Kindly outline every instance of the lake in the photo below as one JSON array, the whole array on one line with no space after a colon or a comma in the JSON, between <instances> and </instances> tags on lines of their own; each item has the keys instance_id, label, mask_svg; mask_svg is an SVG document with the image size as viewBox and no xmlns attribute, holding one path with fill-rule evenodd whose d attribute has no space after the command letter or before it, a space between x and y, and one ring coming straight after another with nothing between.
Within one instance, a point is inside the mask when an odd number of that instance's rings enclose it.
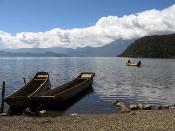
<instances>
[{"instance_id":1,"label":"lake","mask_svg":"<svg viewBox=\"0 0 175 131\"><path fill-rule=\"evenodd\" d=\"M78 98L61 111L53 111L62 114L67 114L76 113L80 114L105 113L112 113L118 111L112 103L116 100L120 100L127 103L147 103L155 105L167 105L175 103L175 59L131 59L135 61L142 60L143 66L139 68L137 67L129 67L125 65L127 58L109 57L55 57L53 58L0 58L0 82L6 81L6 96L16 90L24 84L23 79L24 76L28 82L32 78L35 73L39 71L44 71L49 72L50 76L50 80L53 88L58 85L62 84L69 81L78 76L80 72L88 71L89 72L95 72L96 76L94 77L93 90L84 93ZM8 109L8 105L4 105L6 110Z\"/></svg>"}]
</instances>

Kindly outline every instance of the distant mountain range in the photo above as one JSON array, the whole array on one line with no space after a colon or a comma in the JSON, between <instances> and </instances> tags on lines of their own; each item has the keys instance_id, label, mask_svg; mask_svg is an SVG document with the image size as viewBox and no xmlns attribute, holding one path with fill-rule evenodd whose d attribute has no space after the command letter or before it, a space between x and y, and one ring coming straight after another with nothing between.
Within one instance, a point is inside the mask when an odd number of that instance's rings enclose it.
<instances>
[{"instance_id":1,"label":"distant mountain range","mask_svg":"<svg viewBox=\"0 0 175 131\"><path fill-rule=\"evenodd\" d=\"M63 57L64 55L52 52L37 53L26 53L14 52L0 51L0 57Z\"/></svg>"},{"instance_id":2,"label":"distant mountain range","mask_svg":"<svg viewBox=\"0 0 175 131\"><path fill-rule=\"evenodd\" d=\"M62 56L67 57L113 57L122 53L134 40L118 40L110 43L101 47L87 47L74 49L70 48L60 48L62 47L54 48L29 48L11 49L5 49L0 51L0 57L64 57Z\"/></svg>"},{"instance_id":3,"label":"distant mountain range","mask_svg":"<svg viewBox=\"0 0 175 131\"><path fill-rule=\"evenodd\" d=\"M168 35L162 35L146 36L141 38L137 40L132 44L122 53L118 56L127 57L136 57L153 58L175 58L175 34L170 34Z\"/></svg>"}]
</instances>

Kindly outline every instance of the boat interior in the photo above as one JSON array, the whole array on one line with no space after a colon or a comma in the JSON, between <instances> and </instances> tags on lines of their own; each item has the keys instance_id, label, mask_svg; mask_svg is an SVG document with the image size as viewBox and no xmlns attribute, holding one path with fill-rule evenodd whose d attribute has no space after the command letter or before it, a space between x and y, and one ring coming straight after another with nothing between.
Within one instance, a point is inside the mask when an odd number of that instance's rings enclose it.
<instances>
[{"instance_id":1,"label":"boat interior","mask_svg":"<svg viewBox=\"0 0 175 131\"><path fill-rule=\"evenodd\" d=\"M74 79L74 80L62 85L55 88L51 90L49 90L45 92L42 92L38 95L41 96L45 96L45 95L49 96L53 96L66 90L80 84L81 83L91 78L91 76L92 78L94 74L90 73L81 73L78 78Z\"/></svg>"},{"instance_id":2,"label":"boat interior","mask_svg":"<svg viewBox=\"0 0 175 131\"><path fill-rule=\"evenodd\" d=\"M28 96L40 87L45 81L48 77L48 75L36 75L33 80L30 81L19 90L12 95L12 97L15 96Z\"/></svg>"},{"instance_id":3,"label":"boat interior","mask_svg":"<svg viewBox=\"0 0 175 131\"><path fill-rule=\"evenodd\" d=\"M49 90L45 92L40 93L39 96L41 96L48 95L53 96L68 89L77 85L87 80L85 79L78 79L80 78L76 79L72 81L62 85L51 90Z\"/></svg>"}]
</instances>

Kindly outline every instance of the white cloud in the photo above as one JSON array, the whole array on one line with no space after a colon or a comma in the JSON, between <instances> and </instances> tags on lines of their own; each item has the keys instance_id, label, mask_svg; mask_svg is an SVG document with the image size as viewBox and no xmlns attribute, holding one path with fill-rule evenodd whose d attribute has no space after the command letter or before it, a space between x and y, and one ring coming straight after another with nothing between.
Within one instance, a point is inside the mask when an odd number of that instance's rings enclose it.
<instances>
[{"instance_id":1,"label":"white cloud","mask_svg":"<svg viewBox=\"0 0 175 131\"><path fill-rule=\"evenodd\" d=\"M147 35L162 34L175 33L175 5L174 5L162 10L154 10L156 9L146 11L139 13L121 17L113 16L103 17L98 20L96 24L90 27L84 28L76 28L67 30L63 29L57 28L44 32L35 32L37 33L29 32L24 32L18 33L14 36L6 32L0 31L0 48L28 48L39 47L43 48L54 47L69 47L73 48L89 46L95 47L102 46L112 41L119 39L129 39L138 38Z\"/></svg>"}]
</instances>

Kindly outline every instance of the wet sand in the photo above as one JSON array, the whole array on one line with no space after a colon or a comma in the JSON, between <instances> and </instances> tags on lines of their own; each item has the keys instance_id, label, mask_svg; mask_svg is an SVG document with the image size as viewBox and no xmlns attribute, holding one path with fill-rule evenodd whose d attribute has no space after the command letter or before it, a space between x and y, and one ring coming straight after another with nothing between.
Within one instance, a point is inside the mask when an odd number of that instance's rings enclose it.
<instances>
[{"instance_id":1,"label":"wet sand","mask_svg":"<svg viewBox=\"0 0 175 131\"><path fill-rule=\"evenodd\" d=\"M175 129L175 109L170 109L172 110L167 110L145 111L138 111L127 113L102 114L95 114L75 115L71 115L52 117L41 117L19 116L0 116L0 130L2 131L19 130L19 131L23 130L29 130L36 131L34 130L50 131L54 130L67 131L79 130L80 131L94 131L98 130L100 131L119 130L126 131L147 130L149 131L154 130L160 130L158 131L164 130L169 131L167 130L174 131Z\"/></svg>"}]
</instances>

